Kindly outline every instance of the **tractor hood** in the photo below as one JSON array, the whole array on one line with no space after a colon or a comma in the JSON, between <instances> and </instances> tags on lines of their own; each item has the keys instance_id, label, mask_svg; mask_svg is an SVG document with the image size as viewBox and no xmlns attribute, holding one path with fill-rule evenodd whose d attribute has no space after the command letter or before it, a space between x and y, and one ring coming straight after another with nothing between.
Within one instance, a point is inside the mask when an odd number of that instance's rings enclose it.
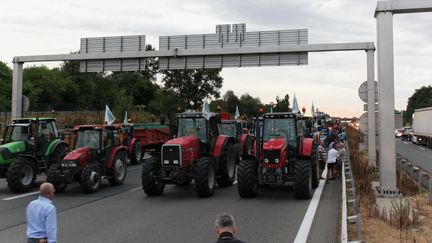
<instances>
[{"instance_id":1,"label":"tractor hood","mask_svg":"<svg viewBox=\"0 0 432 243\"><path fill-rule=\"evenodd\" d=\"M263 145L263 149L266 150L280 150L284 148L286 143L286 140L283 138L272 138Z\"/></svg>"},{"instance_id":2,"label":"tractor hood","mask_svg":"<svg viewBox=\"0 0 432 243\"><path fill-rule=\"evenodd\" d=\"M199 146L199 138L196 136L188 136L186 137L181 137L172 139L165 143L166 144L174 144L181 145L182 148L186 148L197 147Z\"/></svg>"},{"instance_id":3,"label":"tractor hood","mask_svg":"<svg viewBox=\"0 0 432 243\"><path fill-rule=\"evenodd\" d=\"M81 158L82 158L83 155L87 155L87 154L92 152L92 149L89 147L82 147L75 150L74 150L66 155L63 160L77 160Z\"/></svg>"},{"instance_id":4,"label":"tractor hood","mask_svg":"<svg viewBox=\"0 0 432 243\"><path fill-rule=\"evenodd\" d=\"M25 152L26 148L25 141L14 141L16 142L11 142L0 146L0 164L6 164L11 162L15 156L16 154L20 153Z\"/></svg>"}]
</instances>

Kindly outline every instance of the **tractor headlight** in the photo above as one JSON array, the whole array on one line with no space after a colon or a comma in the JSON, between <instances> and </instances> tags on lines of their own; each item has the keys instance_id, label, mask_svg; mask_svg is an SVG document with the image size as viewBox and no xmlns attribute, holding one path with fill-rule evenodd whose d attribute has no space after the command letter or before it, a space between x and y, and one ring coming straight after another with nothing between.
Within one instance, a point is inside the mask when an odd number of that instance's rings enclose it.
<instances>
[{"instance_id":1,"label":"tractor headlight","mask_svg":"<svg viewBox=\"0 0 432 243\"><path fill-rule=\"evenodd\" d=\"M179 160L173 160L173 164L178 165L179 164Z\"/></svg>"},{"instance_id":2,"label":"tractor headlight","mask_svg":"<svg viewBox=\"0 0 432 243\"><path fill-rule=\"evenodd\" d=\"M164 160L163 163L165 164L169 164L169 160Z\"/></svg>"},{"instance_id":3,"label":"tractor headlight","mask_svg":"<svg viewBox=\"0 0 432 243\"><path fill-rule=\"evenodd\" d=\"M275 160L275 164L276 162L278 165L279 161L279 158L276 158Z\"/></svg>"},{"instance_id":4,"label":"tractor headlight","mask_svg":"<svg viewBox=\"0 0 432 243\"><path fill-rule=\"evenodd\" d=\"M264 161L265 163L269 163L269 159L267 158L265 158Z\"/></svg>"}]
</instances>

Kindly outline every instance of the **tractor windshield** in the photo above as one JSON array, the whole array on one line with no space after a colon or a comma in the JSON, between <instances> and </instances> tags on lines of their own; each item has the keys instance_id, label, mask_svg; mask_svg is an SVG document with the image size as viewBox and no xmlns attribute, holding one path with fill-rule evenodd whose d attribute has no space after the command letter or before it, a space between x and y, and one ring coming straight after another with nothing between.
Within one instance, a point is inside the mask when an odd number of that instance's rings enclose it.
<instances>
[{"instance_id":1,"label":"tractor windshield","mask_svg":"<svg viewBox=\"0 0 432 243\"><path fill-rule=\"evenodd\" d=\"M76 136L75 149L83 147L89 147L96 150L100 149L101 139L101 132L98 130L81 130L77 131Z\"/></svg>"},{"instance_id":2,"label":"tractor windshield","mask_svg":"<svg viewBox=\"0 0 432 243\"><path fill-rule=\"evenodd\" d=\"M236 137L237 135L236 130L237 124L235 123L219 123L218 126L219 134L224 135L230 136L232 137Z\"/></svg>"},{"instance_id":3,"label":"tractor windshield","mask_svg":"<svg viewBox=\"0 0 432 243\"><path fill-rule=\"evenodd\" d=\"M5 140L7 142L17 141L21 141L30 140L32 136L31 132L31 128L30 124L13 124L15 125L11 125L7 131L7 132Z\"/></svg>"},{"instance_id":4,"label":"tractor windshield","mask_svg":"<svg viewBox=\"0 0 432 243\"><path fill-rule=\"evenodd\" d=\"M285 137L287 141L288 140L296 140L295 123L295 119L293 118L288 118L270 119L270 118L264 120L264 125L263 136L264 142L276 137Z\"/></svg>"},{"instance_id":5,"label":"tractor windshield","mask_svg":"<svg viewBox=\"0 0 432 243\"><path fill-rule=\"evenodd\" d=\"M206 129L206 120L203 118L195 118L183 117L178 119L178 137L192 136L196 136L203 142L207 142Z\"/></svg>"}]
</instances>

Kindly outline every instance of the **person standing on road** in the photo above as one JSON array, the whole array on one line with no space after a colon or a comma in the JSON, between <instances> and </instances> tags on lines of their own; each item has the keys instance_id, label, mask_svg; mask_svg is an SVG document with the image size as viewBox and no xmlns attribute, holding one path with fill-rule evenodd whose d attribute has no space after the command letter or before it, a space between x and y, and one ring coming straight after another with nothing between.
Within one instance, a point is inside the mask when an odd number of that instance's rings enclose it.
<instances>
[{"instance_id":1,"label":"person standing on road","mask_svg":"<svg viewBox=\"0 0 432 243\"><path fill-rule=\"evenodd\" d=\"M335 147L336 147L334 143L332 147L328 152L327 163L327 168L328 170L327 175L327 179L330 180L334 180L337 175L337 172L336 163L339 156L339 152L337 151ZM330 178L330 172L332 176Z\"/></svg>"},{"instance_id":2,"label":"person standing on road","mask_svg":"<svg viewBox=\"0 0 432 243\"><path fill-rule=\"evenodd\" d=\"M27 229L26 233L27 235L28 243L57 243L57 228L56 209L52 202L54 195L55 191L54 186L50 183L44 183L40 185L40 194L39 198L30 202L27 207L26 211L27 225Z\"/></svg>"},{"instance_id":3,"label":"person standing on road","mask_svg":"<svg viewBox=\"0 0 432 243\"><path fill-rule=\"evenodd\" d=\"M319 171L320 169L319 179L324 179L322 176L322 174L325 168L326 162L327 152L326 154L325 144L324 140L321 140L319 145L317 149L317 156L319 163Z\"/></svg>"},{"instance_id":4,"label":"person standing on road","mask_svg":"<svg viewBox=\"0 0 432 243\"><path fill-rule=\"evenodd\" d=\"M239 240L234 237L234 235L237 231L237 228L235 224L234 218L231 214L227 213L223 213L218 215L217 215L215 223L215 229L218 239L216 243L246 243L243 241Z\"/></svg>"}]
</instances>

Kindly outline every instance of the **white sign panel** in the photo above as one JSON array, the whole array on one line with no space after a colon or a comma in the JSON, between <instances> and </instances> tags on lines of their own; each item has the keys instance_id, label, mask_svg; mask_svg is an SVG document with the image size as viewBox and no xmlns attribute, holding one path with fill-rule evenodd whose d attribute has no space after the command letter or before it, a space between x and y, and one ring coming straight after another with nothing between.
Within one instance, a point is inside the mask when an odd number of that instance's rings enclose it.
<instances>
[{"instance_id":1,"label":"white sign panel","mask_svg":"<svg viewBox=\"0 0 432 243\"><path fill-rule=\"evenodd\" d=\"M363 102L368 103L368 88L367 81L365 81L359 86L358 93L360 98ZM378 83L375 81L374 80L375 86L375 103L379 102L378 101Z\"/></svg>"}]
</instances>

